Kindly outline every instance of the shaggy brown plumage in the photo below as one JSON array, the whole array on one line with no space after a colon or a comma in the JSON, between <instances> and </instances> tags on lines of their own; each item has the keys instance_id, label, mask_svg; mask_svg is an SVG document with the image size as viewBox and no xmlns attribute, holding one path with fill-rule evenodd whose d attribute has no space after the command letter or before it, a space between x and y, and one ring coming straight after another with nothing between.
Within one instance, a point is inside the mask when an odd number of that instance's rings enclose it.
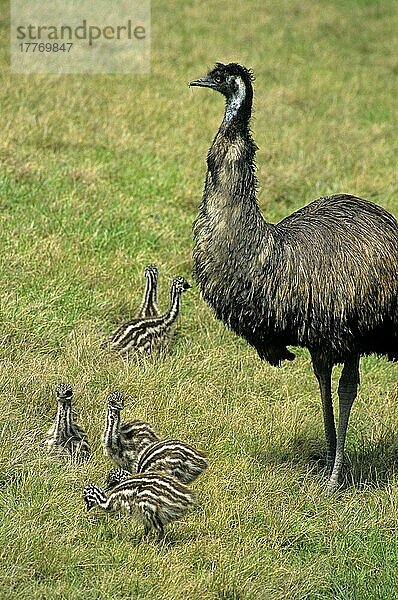
<instances>
[{"instance_id":1,"label":"shaggy brown plumage","mask_svg":"<svg viewBox=\"0 0 398 600\"><path fill-rule=\"evenodd\" d=\"M320 198L274 225L264 219L258 207L256 195L257 184L254 159L256 150L249 128L253 93L251 72L238 64L218 65L206 76L190 84L220 91L226 98L225 115L208 154L208 169L203 197L194 227L195 246L194 257L195 272L203 297L213 308L217 317L254 347L261 358L277 366L283 359L294 360L294 355L287 345L303 346L309 349L321 391L328 448L329 492L336 490L341 467L348 419L359 381L359 359L361 355L374 353L398 360L398 224L395 218L381 207L362 199L345 194ZM333 364L345 363L339 387L340 410L339 430L336 438L330 386Z\"/></svg>"}]
</instances>

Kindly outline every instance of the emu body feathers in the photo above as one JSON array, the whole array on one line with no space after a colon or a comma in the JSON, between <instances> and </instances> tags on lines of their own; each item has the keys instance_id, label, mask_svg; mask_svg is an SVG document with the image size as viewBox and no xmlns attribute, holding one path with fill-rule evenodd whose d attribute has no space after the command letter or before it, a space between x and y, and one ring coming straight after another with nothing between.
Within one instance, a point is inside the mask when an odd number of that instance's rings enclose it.
<instances>
[{"instance_id":1,"label":"emu body feathers","mask_svg":"<svg viewBox=\"0 0 398 600\"><path fill-rule=\"evenodd\" d=\"M285 345L304 346L314 352L324 354L334 363L343 362L352 352L385 354L392 358L398 359L398 257L397 224L394 218L380 207L352 196L340 195L319 199L273 226L258 219L254 205L252 221L246 205L241 212L238 199L222 211L202 211L195 224L195 271L203 296L215 310L216 316L255 347L261 358L276 366L284 359L294 358ZM219 219L223 211L233 214L229 219L225 213L221 226Z\"/></svg>"}]
</instances>

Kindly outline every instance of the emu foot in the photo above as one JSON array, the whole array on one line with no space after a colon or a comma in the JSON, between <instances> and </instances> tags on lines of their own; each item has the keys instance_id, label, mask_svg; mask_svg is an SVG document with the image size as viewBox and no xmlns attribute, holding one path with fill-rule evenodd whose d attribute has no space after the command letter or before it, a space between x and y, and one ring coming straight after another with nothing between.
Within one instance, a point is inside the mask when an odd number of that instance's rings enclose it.
<instances>
[{"instance_id":1,"label":"emu foot","mask_svg":"<svg viewBox=\"0 0 398 600\"><path fill-rule=\"evenodd\" d=\"M329 496L335 493L339 488L339 472L334 472L335 462L335 457L336 453L335 448L331 447L333 448L327 450L327 473L328 479L326 495Z\"/></svg>"},{"instance_id":2,"label":"emu foot","mask_svg":"<svg viewBox=\"0 0 398 600\"><path fill-rule=\"evenodd\" d=\"M139 537L139 543L146 541L148 541L150 534L151 529L149 526L145 526L144 530L140 536Z\"/></svg>"}]
</instances>

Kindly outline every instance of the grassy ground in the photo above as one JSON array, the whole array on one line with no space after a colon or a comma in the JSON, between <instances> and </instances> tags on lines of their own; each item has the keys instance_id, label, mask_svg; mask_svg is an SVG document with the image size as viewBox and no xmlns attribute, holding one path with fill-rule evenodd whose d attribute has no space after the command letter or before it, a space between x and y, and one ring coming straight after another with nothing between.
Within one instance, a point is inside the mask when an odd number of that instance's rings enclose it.
<instances>
[{"instance_id":1,"label":"grassy ground","mask_svg":"<svg viewBox=\"0 0 398 600\"><path fill-rule=\"evenodd\" d=\"M206 5L188 0L176 11L164 0L153 2L152 72L147 76L15 76L8 72L6 3L2 2L0 149L1 169L1 331L0 598L61 599L143 598L168 600L391 599L398 597L398 541L397 536L398 372L392 364L370 357L362 361L362 386L353 410L348 436L345 492L328 499L324 494L323 456L325 452L319 396L307 353L299 349L297 361L278 370L260 362L253 351L216 321L195 288L184 296L180 333L171 355L163 362L139 368L99 350L99 343L114 324L129 316L140 300L143 266L155 260L161 271L161 302L164 307L171 275L178 273L191 279L191 227L202 191L206 152L223 113L222 98L205 91L188 89L186 82L204 74L214 62L236 60L253 68L257 77L253 131L257 144L261 207L272 222L320 195L342 191L372 199L398 216L396 169L396 36L398 17L395 1L345 0L310 2L213 2ZM88 480L102 482L109 466L99 447L107 392L121 388L126 396L125 418L145 418L165 435L189 440L208 452L212 467L195 485L198 501L195 511L169 529L165 545L139 544L139 527L127 517L85 512L80 492ZM77 468L47 456L41 443L54 415L54 385L61 380L74 384L76 413L89 434L94 453L88 464Z\"/></svg>"}]
</instances>

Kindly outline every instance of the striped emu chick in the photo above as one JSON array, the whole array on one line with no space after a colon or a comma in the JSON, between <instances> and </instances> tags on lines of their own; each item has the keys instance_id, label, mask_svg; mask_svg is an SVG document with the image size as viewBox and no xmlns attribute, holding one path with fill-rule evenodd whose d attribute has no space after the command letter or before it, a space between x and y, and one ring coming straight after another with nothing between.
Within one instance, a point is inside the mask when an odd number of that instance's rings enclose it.
<instances>
[{"instance_id":1,"label":"striped emu chick","mask_svg":"<svg viewBox=\"0 0 398 600\"><path fill-rule=\"evenodd\" d=\"M151 444L142 450L138 456L136 467L136 473L161 472L174 477L183 483L192 483L208 466L206 455L200 451L181 441L172 439L166 439Z\"/></svg>"},{"instance_id":2,"label":"striped emu chick","mask_svg":"<svg viewBox=\"0 0 398 600\"><path fill-rule=\"evenodd\" d=\"M146 266L144 273L146 280L146 284L143 299L136 316L137 319L159 317L160 313L157 303L158 271L157 267L154 263Z\"/></svg>"},{"instance_id":3,"label":"striped emu chick","mask_svg":"<svg viewBox=\"0 0 398 600\"><path fill-rule=\"evenodd\" d=\"M83 461L88 459L90 455L90 447L88 443L87 436L81 427L76 424L72 416L72 411L71 406L73 395L73 390L70 384L61 383L56 387L57 405L57 411L54 423L47 433L46 446L47 444L49 452L56 449L64 449L68 451L74 461L78 462Z\"/></svg>"},{"instance_id":4,"label":"striped emu chick","mask_svg":"<svg viewBox=\"0 0 398 600\"><path fill-rule=\"evenodd\" d=\"M121 353L126 353L128 357L130 352L137 352L151 356L155 352L167 351L176 326L180 310L182 293L191 287L189 283L182 277L174 277L170 292L170 304L168 310L162 315L158 317L135 319L126 323L117 329L109 338L110 348Z\"/></svg>"},{"instance_id":5,"label":"striped emu chick","mask_svg":"<svg viewBox=\"0 0 398 600\"><path fill-rule=\"evenodd\" d=\"M144 422L137 420L120 425L120 414L124 407L124 400L121 392L115 391L108 396L108 404L105 429L103 436L103 444L104 452L116 466L129 471L133 472L139 452L148 445L160 439L150 425Z\"/></svg>"},{"instance_id":6,"label":"striped emu chick","mask_svg":"<svg viewBox=\"0 0 398 600\"><path fill-rule=\"evenodd\" d=\"M161 474L149 473L134 475L114 487L107 496L104 490L97 485L92 483L84 487L83 496L88 511L97 506L107 511L115 511L123 509L143 523L145 536L153 529L158 533L158 542L164 537L164 527L171 522L181 518L193 504L194 496L190 489L171 477Z\"/></svg>"}]
</instances>

